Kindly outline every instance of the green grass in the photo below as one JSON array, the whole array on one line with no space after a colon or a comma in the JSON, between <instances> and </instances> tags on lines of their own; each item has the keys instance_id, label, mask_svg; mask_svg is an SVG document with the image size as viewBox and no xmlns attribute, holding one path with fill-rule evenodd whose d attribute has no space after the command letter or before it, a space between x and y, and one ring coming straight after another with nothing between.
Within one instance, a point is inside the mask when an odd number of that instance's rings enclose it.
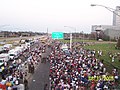
<instances>
[{"instance_id":1,"label":"green grass","mask_svg":"<svg viewBox=\"0 0 120 90\"><path fill-rule=\"evenodd\" d=\"M102 50L103 52L103 56L98 58L96 54L96 57L101 60L103 59L104 61L104 63L109 73L110 71L111 73L111 70L115 67L119 69L119 73L120 71L120 66L119 57L117 57L115 58L115 62L112 62L112 59L109 57L108 52L112 53L114 55L116 53L120 53L120 50L115 49L115 44L113 43L98 43L100 44L96 44L91 46L84 46L84 48L92 50L95 49L97 51L98 50Z\"/></svg>"},{"instance_id":2,"label":"green grass","mask_svg":"<svg viewBox=\"0 0 120 90\"><path fill-rule=\"evenodd\" d=\"M96 42L96 40L88 40L76 39L72 39L73 42ZM71 41L69 40L60 39L59 41L64 42L62 43L67 43Z\"/></svg>"}]
</instances>

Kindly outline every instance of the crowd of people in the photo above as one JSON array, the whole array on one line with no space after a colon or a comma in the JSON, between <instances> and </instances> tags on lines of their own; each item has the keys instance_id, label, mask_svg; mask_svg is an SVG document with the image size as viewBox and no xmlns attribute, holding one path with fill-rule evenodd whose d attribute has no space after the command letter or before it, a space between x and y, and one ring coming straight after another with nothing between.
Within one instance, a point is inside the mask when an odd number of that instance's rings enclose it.
<instances>
[{"instance_id":1,"label":"crowd of people","mask_svg":"<svg viewBox=\"0 0 120 90\"><path fill-rule=\"evenodd\" d=\"M28 75L29 73L33 74L35 70L36 65L40 62L43 63L43 62L46 63L46 58L50 60L48 60L50 63L50 78L49 76L50 82L50 90L109 90L113 89L114 90L118 80L118 71L116 68L112 70L112 74L108 73L105 66L104 65L103 61L96 58L96 54L100 57L103 55L102 51L90 50L82 48L71 48L73 49L65 48L61 49L61 43L59 42L54 42L54 45L51 46L51 54L42 61L40 61L42 56L40 54L45 52L46 45L41 45L40 42L37 42L34 47L35 48L30 49L23 53L23 56L27 57L26 58L25 62L24 60L24 63L22 59L15 60L12 62L12 66L9 66L2 74L1 72L2 79L0 82L0 88L2 88L4 90L27 90L28 88ZM28 54L28 58L24 53L29 52ZM44 87L48 87L47 83ZM26 71L25 68L23 71L23 67L26 67ZM5 64L6 66L8 65L6 64Z\"/></svg>"},{"instance_id":2,"label":"crowd of people","mask_svg":"<svg viewBox=\"0 0 120 90\"><path fill-rule=\"evenodd\" d=\"M60 48L61 44L58 42L52 47L52 51L50 57L50 83L51 89L49 90L114 90L114 88L117 84L118 78L118 73L117 69L113 69L112 72L112 74L108 73L104 65L103 61L98 60L95 56L96 56L96 54L100 56L102 55L102 51L88 50L83 48L77 49L75 48L71 50L69 49L68 48L69 54L64 52L66 51L66 49L62 49Z\"/></svg>"},{"instance_id":3,"label":"crowd of people","mask_svg":"<svg viewBox=\"0 0 120 90\"><path fill-rule=\"evenodd\" d=\"M11 64L12 65L7 65L3 72L1 72L1 76L0 87L2 90L28 90L28 74L31 74L29 73L33 74L35 69L35 65L36 67L37 65L41 59L40 60L41 53L41 49L43 48L40 48L45 46L41 46L40 42L38 42L34 44L33 48L30 48L24 52L23 52L21 56L23 57L24 55L25 59L23 62L22 58L18 58L17 60L13 60Z\"/></svg>"}]
</instances>

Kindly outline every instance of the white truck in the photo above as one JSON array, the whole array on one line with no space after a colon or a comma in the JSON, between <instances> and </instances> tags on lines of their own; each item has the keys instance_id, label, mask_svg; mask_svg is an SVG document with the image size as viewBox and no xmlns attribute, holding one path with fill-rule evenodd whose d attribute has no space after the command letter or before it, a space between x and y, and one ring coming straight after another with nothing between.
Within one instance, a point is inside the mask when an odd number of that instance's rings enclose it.
<instances>
[{"instance_id":1,"label":"white truck","mask_svg":"<svg viewBox=\"0 0 120 90\"><path fill-rule=\"evenodd\" d=\"M9 51L12 47L12 44L6 44L3 46L5 51Z\"/></svg>"},{"instance_id":2,"label":"white truck","mask_svg":"<svg viewBox=\"0 0 120 90\"><path fill-rule=\"evenodd\" d=\"M14 60L14 59L18 58L19 52L14 49L13 49L8 52L10 60Z\"/></svg>"},{"instance_id":3,"label":"white truck","mask_svg":"<svg viewBox=\"0 0 120 90\"><path fill-rule=\"evenodd\" d=\"M4 54L0 54L0 66L1 66L5 63L3 62L8 62L9 60L9 54L3 53Z\"/></svg>"},{"instance_id":4,"label":"white truck","mask_svg":"<svg viewBox=\"0 0 120 90\"><path fill-rule=\"evenodd\" d=\"M62 50L65 51L63 50L68 50L68 48L67 44L63 44L61 47Z\"/></svg>"},{"instance_id":5,"label":"white truck","mask_svg":"<svg viewBox=\"0 0 120 90\"><path fill-rule=\"evenodd\" d=\"M16 48L15 46L15 51L17 51L20 56L24 50L25 49L21 46L17 46Z\"/></svg>"}]
</instances>

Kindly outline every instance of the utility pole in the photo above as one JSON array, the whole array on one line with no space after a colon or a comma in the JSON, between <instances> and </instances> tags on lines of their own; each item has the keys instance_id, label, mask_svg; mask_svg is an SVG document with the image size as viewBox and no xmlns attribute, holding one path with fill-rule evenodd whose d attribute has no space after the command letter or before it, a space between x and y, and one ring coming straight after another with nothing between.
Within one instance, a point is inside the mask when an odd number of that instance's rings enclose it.
<instances>
[{"instance_id":1,"label":"utility pole","mask_svg":"<svg viewBox=\"0 0 120 90\"><path fill-rule=\"evenodd\" d=\"M70 33L70 51L72 48L72 33Z\"/></svg>"},{"instance_id":2,"label":"utility pole","mask_svg":"<svg viewBox=\"0 0 120 90\"><path fill-rule=\"evenodd\" d=\"M48 36L48 26L47 28L47 38Z\"/></svg>"},{"instance_id":3,"label":"utility pole","mask_svg":"<svg viewBox=\"0 0 120 90\"><path fill-rule=\"evenodd\" d=\"M70 51L72 48L72 32L70 32ZM67 27L71 29L75 30L76 33L76 28L74 27L69 26L65 26L63 27Z\"/></svg>"}]
</instances>

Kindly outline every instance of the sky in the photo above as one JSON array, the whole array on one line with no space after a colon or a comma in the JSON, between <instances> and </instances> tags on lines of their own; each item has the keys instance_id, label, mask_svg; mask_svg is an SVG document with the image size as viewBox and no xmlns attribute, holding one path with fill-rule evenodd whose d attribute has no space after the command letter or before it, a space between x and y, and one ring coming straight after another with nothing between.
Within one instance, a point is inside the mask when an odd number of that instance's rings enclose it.
<instances>
[{"instance_id":1,"label":"sky","mask_svg":"<svg viewBox=\"0 0 120 90\"><path fill-rule=\"evenodd\" d=\"M49 33L56 32L68 32L66 33L73 32L79 32L90 33L91 31L91 26L94 25L112 25L113 13L104 8L99 6L93 7L89 6L92 4L97 4L102 5L116 9L115 8L120 4L120 0L0 0L0 31L8 30L9 31L24 31L43 32L47 32L47 28ZM63 27L66 26L68 27Z\"/></svg>"}]
</instances>

